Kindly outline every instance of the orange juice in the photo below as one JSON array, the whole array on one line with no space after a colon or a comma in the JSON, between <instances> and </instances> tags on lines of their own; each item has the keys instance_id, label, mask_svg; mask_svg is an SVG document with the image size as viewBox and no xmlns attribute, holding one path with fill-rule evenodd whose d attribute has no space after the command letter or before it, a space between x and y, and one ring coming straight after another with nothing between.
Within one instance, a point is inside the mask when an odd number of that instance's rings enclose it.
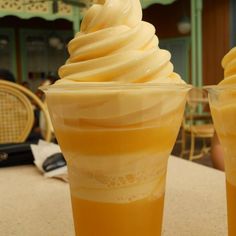
<instances>
[{"instance_id":1,"label":"orange juice","mask_svg":"<svg viewBox=\"0 0 236 236\"><path fill-rule=\"evenodd\" d=\"M228 235L231 236L235 236L236 234L236 223L235 225L236 219L236 186L231 184L227 181L226 180L227 194L227 201L228 219Z\"/></svg>"},{"instance_id":2,"label":"orange juice","mask_svg":"<svg viewBox=\"0 0 236 236\"><path fill-rule=\"evenodd\" d=\"M139 236L160 235L161 231L164 195L157 199L144 199L137 201L129 203L118 204L112 203L102 203L90 201L82 200L77 198L72 195L73 215L74 213L75 230L77 235L90 236L94 235L111 236L128 236L132 235Z\"/></svg>"},{"instance_id":3,"label":"orange juice","mask_svg":"<svg viewBox=\"0 0 236 236\"><path fill-rule=\"evenodd\" d=\"M186 88L177 93L175 87L171 89L165 86L159 90L147 89L142 89L131 88L112 90L103 89L96 95L90 91L70 90L66 94L55 93L47 94L47 100L57 138L63 153L67 161L74 221L76 235L81 236L140 236L156 236L161 234L166 175L168 158L175 141L181 123L187 92Z\"/></svg>"},{"instance_id":4,"label":"orange juice","mask_svg":"<svg viewBox=\"0 0 236 236\"><path fill-rule=\"evenodd\" d=\"M156 178L157 187L153 189L152 195L139 200L120 200L112 202L89 200L84 200L77 196L77 192L79 188L76 183L73 185L76 180L76 175L70 175L72 201L75 229L78 235L86 236L87 235L100 235L104 236L113 235L121 236L138 235L161 235L162 215L164 200L164 187L168 154L163 154L168 152L171 148L177 132L176 125L172 122L169 126L138 129L116 130L87 130L79 131L75 129L68 131L57 129L57 135L60 141L62 149L66 156L74 156L73 153L77 153L78 157L78 162L82 162L83 156L88 159L91 158L91 162L98 162L99 155L101 159L107 158L106 163L112 162L117 168L121 168L122 159L116 156L122 156L127 159L135 159L133 156L137 157L136 163L140 162L139 172L144 172L136 177L133 170L127 174L120 173L118 178L113 176L113 182L120 181L116 185L109 182L109 177L101 175L100 173L93 173L97 180L104 183L107 181L108 188L113 191L122 186L122 180L124 187L128 187L133 184L138 184L142 185L146 177L151 183ZM74 160L67 159L70 170L74 170ZM96 160L91 156L96 155ZM149 162L148 166L143 163ZM152 167L153 163L158 166ZM142 153L141 158L138 153ZM93 228L88 226L93 224Z\"/></svg>"},{"instance_id":5,"label":"orange juice","mask_svg":"<svg viewBox=\"0 0 236 236\"><path fill-rule=\"evenodd\" d=\"M111 235L123 236L136 235L134 236L153 235L161 235L163 205L164 203L164 187L168 154L171 149L178 130L175 123L167 119L163 122L163 126L147 128L133 128L117 130L113 129L100 130L95 128L91 130L87 129L77 130L76 128L69 130L57 129L57 136L60 141L61 147L67 159L68 165L70 170L74 170L76 155L78 162L84 162L83 157L92 162L96 162L105 159L107 165L111 162L117 169L122 168L122 159L116 156L123 156L127 161L129 158L139 164L138 170L132 170L131 166L128 174L120 172L118 177L112 176L113 180L109 183L109 172L106 176L100 173L86 173L87 176L92 175L102 183L107 183L107 188L114 192L118 188L127 188L133 184L148 184L153 182L158 185L153 188L151 195L138 200L127 199L119 200L112 202L102 199L102 202L96 201L96 198L91 200L85 200L77 196L80 188L76 182L81 178L76 175L70 175L71 191L75 230L78 235L86 236L97 235L107 236ZM67 124L74 128L75 121L70 121L66 120ZM176 122L178 118L174 113L172 117ZM143 172L138 177L136 172ZM100 167L100 171L104 172L103 167ZM145 162L149 162L149 164L145 166ZM94 191L93 195L98 195ZM138 153L142 153L141 157ZM92 156L95 155L96 159Z\"/></svg>"},{"instance_id":6,"label":"orange juice","mask_svg":"<svg viewBox=\"0 0 236 236\"><path fill-rule=\"evenodd\" d=\"M175 140L178 129L175 122L180 122L179 116L180 110L176 109L170 116L170 118L164 116L161 120L161 123L157 121L150 127L144 127L148 124L140 124L132 127L116 128L100 128L95 126L87 127L82 123L78 124L75 120L63 120L62 123L66 124L68 128L63 128L60 124L56 131L62 149L66 152L75 152L84 155L108 155L128 153L132 153L147 150L154 150L159 152L168 151L171 149ZM80 129L77 128L79 125Z\"/></svg>"}]
</instances>

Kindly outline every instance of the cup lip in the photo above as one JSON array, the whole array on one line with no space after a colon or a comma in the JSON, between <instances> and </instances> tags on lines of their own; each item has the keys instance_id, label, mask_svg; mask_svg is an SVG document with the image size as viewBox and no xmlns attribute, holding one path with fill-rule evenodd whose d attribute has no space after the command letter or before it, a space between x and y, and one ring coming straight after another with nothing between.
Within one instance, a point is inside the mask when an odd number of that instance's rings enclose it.
<instances>
[{"instance_id":1,"label":"cup lip","mask_svg":"<svg viewBox=\"0 0 236 236\"><path fill-rule=\"evenodd\" d=\"M203 90L204 89L208 92L215 92L213 91L217 92L232 91L236 91L236 84L228 84L224 85L209 85L203 86Z\"/></svg>"},{"instance_id":2,"label":"cup lip","mask_svg":"<svg viewBox=\"0 0 236 236\"><path fill-rule=\"evenodd\" d=\"M144 89L156 89L165 91L166 90L189 90L194 87L190 84L179 84L175 83L171 84L165 83L131 83L109 82L75 82L77 83L59 84L55 84L44 86L39 87L39 89L46 93L49 92L75 92L81 90L89 89L90 90L96 89L113 90L118 90L116 91L123 89L127 90Z\"/></svg>"}]
</instances>

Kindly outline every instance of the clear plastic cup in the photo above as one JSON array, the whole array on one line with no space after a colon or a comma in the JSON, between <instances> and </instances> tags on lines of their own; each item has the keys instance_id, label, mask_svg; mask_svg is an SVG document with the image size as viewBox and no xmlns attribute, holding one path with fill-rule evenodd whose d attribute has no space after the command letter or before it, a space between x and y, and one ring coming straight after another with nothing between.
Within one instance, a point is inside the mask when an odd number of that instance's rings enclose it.
<instances>
[{"instance_id":1,"label":"clear plastic cup","mask_svg":"<svg viewBox=\"0 0 236 236\"><path fill-rule=\"evenodd\" d=\"M132 236L156 236L161 234L166 175L168 158L175 142L181 123L186 100L186 96L191 86L185 85L129 84L107 83L79 83L77 84L68 84L63 87L55 85L44 89L50 114L58 142L67 161L75 230L77 236Z\"/></svg>"},{"instance_id":2,"label":"clear plastic cup","mask_svg":"<svg viewBox=\"0 0 236 236\"><path fill-rule=\"evenodd\" d=\"M235 236L236 234L236 177L236 88L235 84L230 86L207 86L206 88L209 94L209 100L211 112L213 119L214 125L221 144L223 148L225 168L227 197L228 233L229 236Z\"/></svg>"}]
</instances>

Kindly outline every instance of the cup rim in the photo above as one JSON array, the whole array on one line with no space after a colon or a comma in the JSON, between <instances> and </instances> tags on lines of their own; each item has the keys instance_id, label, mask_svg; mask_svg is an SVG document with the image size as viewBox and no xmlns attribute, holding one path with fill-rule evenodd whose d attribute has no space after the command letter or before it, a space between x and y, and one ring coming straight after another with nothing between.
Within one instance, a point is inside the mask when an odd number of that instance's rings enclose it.
<instances>
[{"instance_id":1,"label":"cup rim","mask_svg":"<svg viewBox=\"0 0 236 236\"><path fill-rule=\"evenodd\" d=\"M203 86L203 90L204 88L207 92L211 92L213 91L217 92L230 91L236 91L236 85L234 84L228 84L226 85L211 85Z\"/></svg>"},{"instance_id":2,"label":"cup rim","mask_svg":"<svg viewBox=\"0 0 236 236\"><path fill-rule=\"evenodd\" d=\"M118 90L116 91L123 89L127 90L148 89L156 89L165 91L166 90L189 90L194 87L190 84L182 84L154 83L130 83L110 82L75 82L77 83L59 84L55 84L44 86L38 88L44 92L53 92L68 91L73 92L85 89L95 89L114 90Z\"/></svg>"}]
</instances>

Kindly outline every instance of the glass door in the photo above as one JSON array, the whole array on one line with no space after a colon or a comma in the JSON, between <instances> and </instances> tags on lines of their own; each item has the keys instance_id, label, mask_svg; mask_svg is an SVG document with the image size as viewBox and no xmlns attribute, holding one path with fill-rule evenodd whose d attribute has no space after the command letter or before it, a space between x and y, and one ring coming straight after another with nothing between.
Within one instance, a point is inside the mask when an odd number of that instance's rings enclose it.
<instances>
[{"instance_id":1,"label":"glass door","mask_svg":"<svg viewBox=\"0 0 236 236\"><path fill-rule=\"evenodd\" d=\"M73 31L66 31L36 30L24 29L20 31L21 49L22 72L22 76L23 80L28 82L31 90L36 91L39 86L41 85L44 80L51 76L58 77L57 72L59 67L64 64L68 56L66 45L73 35Z\"/></svg>"},{"instance_id":2,"label":"glass door","mask_svg":"<svg viewBox=\"0 0 236 236\"><path fill-rule=\"evenodd\" d=\"M16 64L16 59L15 40L15 34L14 29L8 28L0 28L0 69L3 69L8 70L12 73L13 73L16 78L17 73Z\"/></svg>"},{"instance_id":3,"label":"glass door","mask_svg":"<svg viewBox=\"0 0 236 236\"><path fill-rule=\"evenodd\" d=\"M230 8L231 21L230 28L231 28L230 33L230 46L233 47L236 45L236 0L231 0L230 5L231 3Z\"/></svg>"},{"instance_id":4,"label":"glass door","mask_svg":"<svg viewBox=\"0 0 236 236\"><path fill-rule=\"evenodd\" d=\"M174 71L178 73L182 78L184 80L185 80L188 84L190 80L189 76L190 58L190 41L189 37L183 37L179 38L175 38L167 39L160 40L159 45L160 48L165 49L171 52L172 57L171 58L171 62L173 63L174 67Z\"/></svg>"}]
</instances>

